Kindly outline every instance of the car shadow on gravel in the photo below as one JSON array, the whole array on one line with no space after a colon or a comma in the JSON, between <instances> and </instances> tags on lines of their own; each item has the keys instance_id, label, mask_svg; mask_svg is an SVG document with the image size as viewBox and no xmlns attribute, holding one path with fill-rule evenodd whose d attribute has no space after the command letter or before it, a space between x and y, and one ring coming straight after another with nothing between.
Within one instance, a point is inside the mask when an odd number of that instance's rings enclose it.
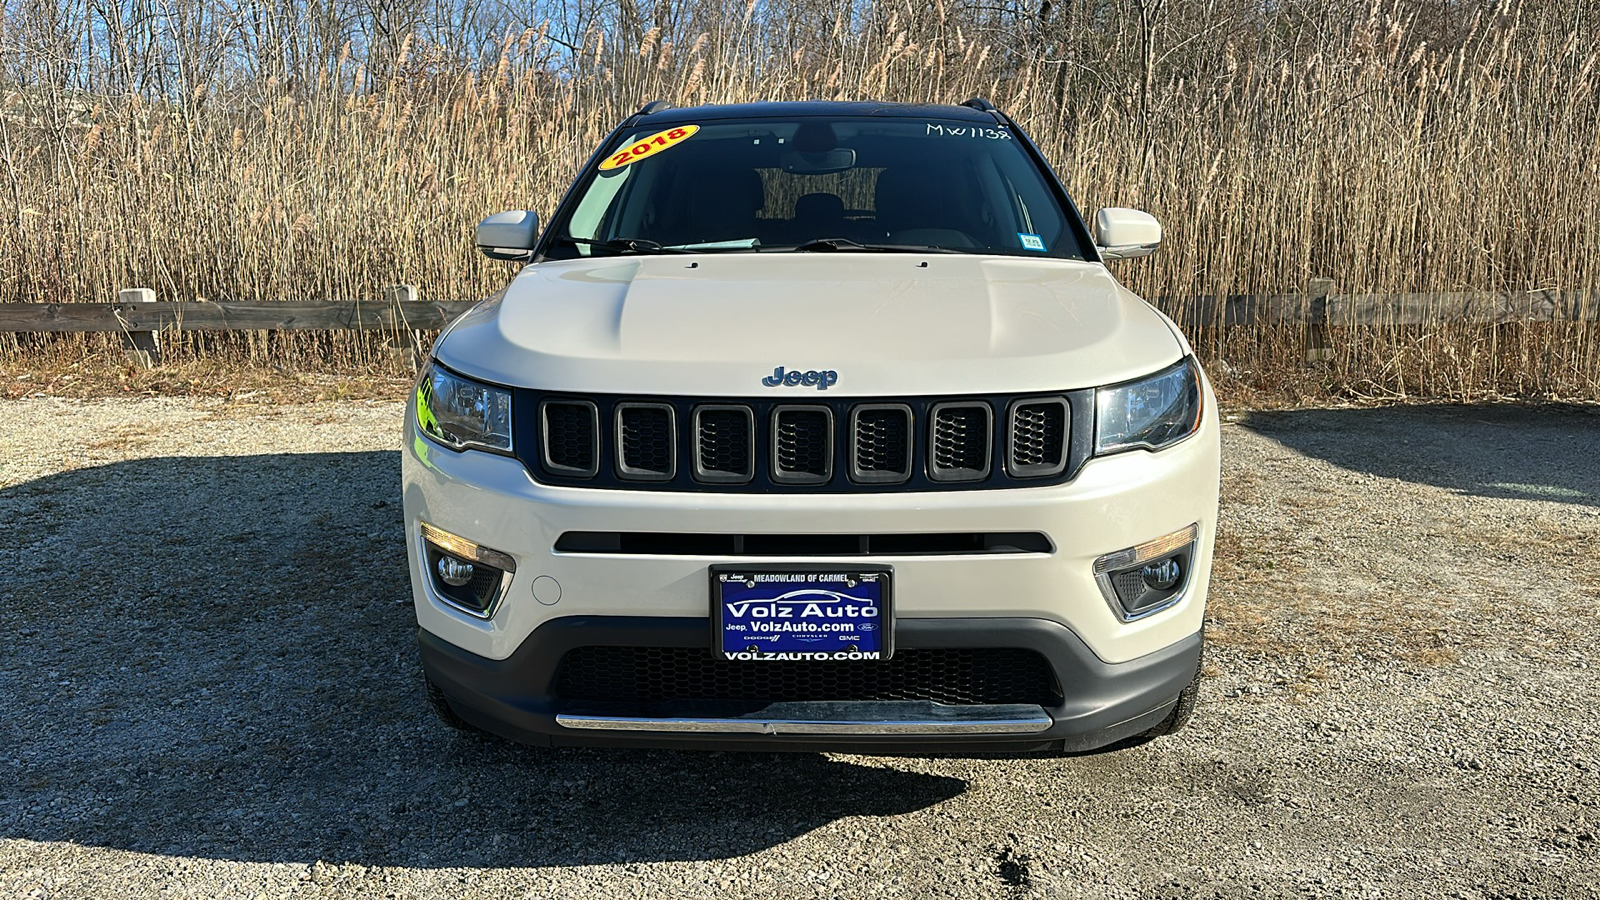
<instances>
[{"instance_id":1,"label":"car shadow on gravel","mask_svg":"<svg viewBox=\"0 0 1600 900\"><path fill-rule=\"evenodd\" d=\"M1600 407L1556 403L1485 405L1424 404L1375 408L1257 412L1246 415L1239 424L1297 451L1353 471L1437 486L1459 493L1498 499L1545 500L1600 508Z\"/></svg>"},{"instance_id":2,"label":"car shadow on gravel","mask_svg":"<svg viewBox=\"0 0 1600 900\"><path fill-rule=\"evenodd\" d=\"M0 489L0 540L17 549L0 589L0 838L69 842L149 853L253 861L437 867L542 866L729 858L769 848L843 817L897 815L936 805L965 791L964 781L805 754L772 755L627 751L540 751L450 731L436 721L423 700L404 559L397 452L143 459L86 468Z\"/></svg>"}]
</instances>

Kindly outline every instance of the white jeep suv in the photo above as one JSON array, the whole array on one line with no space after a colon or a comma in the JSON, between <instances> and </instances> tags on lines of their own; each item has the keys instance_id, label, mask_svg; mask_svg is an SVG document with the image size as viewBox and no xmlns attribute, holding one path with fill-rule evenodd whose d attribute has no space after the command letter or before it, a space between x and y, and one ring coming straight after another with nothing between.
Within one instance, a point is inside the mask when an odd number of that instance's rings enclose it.
<instances>
[{"instance_id":1,"label":"white jeep suv","mask_svg":"<svg viewBox=\"0 0 1600 900\"><path fill-rule=\"evenodd\" d=\"M478 226L477 242L489 256L526 262L512 283L457 320L437 342L408 410L402 477L410 570L429 697L446 720L536 745L629 745L876 752L1083 751L1175 730L1193 709L1218 500L1219 431L1212 390L1175 324L1115 281L1103 260L1151 253L1161 227L1137 210L1101 209L1092 235L1040 153L1012 120L982 100L955 106L806 102L675 108L654 102L623 122L591 158L541 234L531 212L497 213Z\"/></svg>"}]
</instances>

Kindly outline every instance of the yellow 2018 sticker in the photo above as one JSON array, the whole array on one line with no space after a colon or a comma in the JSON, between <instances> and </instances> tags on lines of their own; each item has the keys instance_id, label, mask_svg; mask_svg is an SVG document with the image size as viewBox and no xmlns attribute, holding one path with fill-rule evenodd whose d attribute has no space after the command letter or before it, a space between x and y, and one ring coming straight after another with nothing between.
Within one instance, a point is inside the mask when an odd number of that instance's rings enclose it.
<instances>
[{"instance_id":1,"label":"yellow 2018 sticker","mask_svg":"<svg viewBox=\"0 0 1600 900\"><path fill-rule=\"evenodd\" d=\"M612 170L642 160L670 148L694 135L699 129L699 125L690 125L677 127L644 137L600 163L599 170Z\"/></svg>"}]
</instances>

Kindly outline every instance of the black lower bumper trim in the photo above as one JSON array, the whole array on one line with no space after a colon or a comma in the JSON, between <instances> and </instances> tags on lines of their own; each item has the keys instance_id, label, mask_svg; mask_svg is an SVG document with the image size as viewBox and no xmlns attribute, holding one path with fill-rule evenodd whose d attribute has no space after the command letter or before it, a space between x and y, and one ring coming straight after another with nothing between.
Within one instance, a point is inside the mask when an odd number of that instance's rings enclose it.
<instances>
[{"instance_id":1,"label":"black lower bumper trim","mask_svg":"<svg viewBox=\"0 0 1600 900\"><path fill-rule=\"evenodd\" d=\"M696 717L696 704L652 704L631 708L563 700L553 690L558 664L567 651L586 646L699 647L710 653L707 620L693 617L578 617L554 619L537 628L509 658L497 661L469 653L428 632L418 631L424 669L462 718L490 732L532 745L619 746L777 750L844 750L871 753L1091 750L1137 734L1159 724L1198 669L1202 637L1197 633L1155 653L1123 663L1105 663L1071 629L1051 621L1030 618L934 619L902 618L895 623L899 648L1016 648L1034 650L1048 659L1065 694L1056 706L1042 708L1052 723L1039 732L907 730L888 734L639 728L574 728L557 721L560 716L663 719ZM748 705L739 715L762 713Z\"/></svg>"}]
</instances>

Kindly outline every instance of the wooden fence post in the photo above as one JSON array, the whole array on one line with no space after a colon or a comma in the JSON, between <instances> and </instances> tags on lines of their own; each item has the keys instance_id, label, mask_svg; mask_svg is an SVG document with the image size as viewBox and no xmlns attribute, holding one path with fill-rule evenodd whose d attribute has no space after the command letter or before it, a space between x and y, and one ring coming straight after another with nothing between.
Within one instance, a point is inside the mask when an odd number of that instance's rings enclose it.
<instances>
[{"instance_id":1,"label":"wooden fence post","mask_svg":"<svg viewBox=\"0 0 1600 900\"><path fill-rule=\"evenodd\" d=\"M422 344L423 338L421 330L413 328L404 320L402 304L415 303L419 299L417 287L411 284L392 285L385 289L384 296L395 312L394 325L386 343L393 353L405 355L413 372L419 371L423 355Z\"/></svg>"},{"instance_id":2,"label":"wooden fence post","mask_svg":"<svg viewBox=\"0 0 1600 900\"><path fill-rule=\"evenodd\" d=\"M418 291L415 285L408 284L392 285L385 289L385 298L390 303L414 302L418 300Z\"/></svg>"},{"instance_id":3,"label":"wooden fence post","mask_svg":"<svg viewBox=\"0 0 1600 900\"><path fill-rule=\"evenodd\" d=\"M143 330L125 327L123 331L123 343L125 354L129 360L146 369L152 368L160 363L160 353L158 333L152 330ZM155 299L153 288L125 288L119 291L117 303L122 304L153 303Z\"/></svg>"},{"instance_id":4,"label":"wooden fence post","mask_svg":"<svg viewBox=\"0 0 1600 900\"><path fill-rule=\"evenodd\" d=\"M1332 358L1333 352L1327 332L1327 316L1328 299L1335 289L1335 282L1332 278L1316 277L1308 280L1307 294L1309 299L1309 328L1306 358L1308 362L1322 362Z\"/></svg>"}]
</instances>

